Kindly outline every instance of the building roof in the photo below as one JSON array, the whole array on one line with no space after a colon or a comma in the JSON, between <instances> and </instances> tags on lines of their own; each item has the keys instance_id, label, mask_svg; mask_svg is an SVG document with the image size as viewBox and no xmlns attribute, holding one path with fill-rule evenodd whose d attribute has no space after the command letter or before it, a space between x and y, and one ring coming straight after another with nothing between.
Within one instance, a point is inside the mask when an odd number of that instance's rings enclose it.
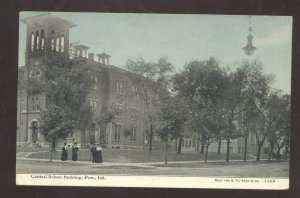
<instances>
[{"instance_id":1,"label":"building roof","mask_svg":"<svg viewBox=\"0 0 300 198\"><path fill-rule=\"evenodd\" d=\"M35 15L37 16L28 17L20 20L24 23L27 24L34 22L42 22L48 20L52 20L57 21L61 23L63 23L69 26L69 28L76 27L76 25L66 20L56 16L52 15L49 13L44 13L46 14Z\"/></svg>"},{"instance_id":2,"label":"building roof","mask_svg":"<svg viewBox=\"0 0 300 198\"><path fill-rule=\"evenodd\" d=\"M73 47L77 49L84 49L84 50L88 49L88 47L84 45L78 44L80 45L74 45Z\"/></svg>"},{"instance_id":3,"label":"building roof","mask_svg":"<svg viewBox=\"0 0 300 198\"><path fill-rule=\"evenodd\" d=\"M97 54L98 57L102 57L107 58L111 57L111 56L107 54L104 52L100 54Z\"/></svg>"}]
</instances>

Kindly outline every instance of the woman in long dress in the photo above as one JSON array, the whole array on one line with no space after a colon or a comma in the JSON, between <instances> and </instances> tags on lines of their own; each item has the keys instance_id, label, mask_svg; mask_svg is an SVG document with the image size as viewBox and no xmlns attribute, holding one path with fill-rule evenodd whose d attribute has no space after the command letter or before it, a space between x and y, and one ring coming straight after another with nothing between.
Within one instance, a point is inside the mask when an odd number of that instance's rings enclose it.
<instances>
[{"instance_id":1,"label":"woman in long dress","mask_svg":"<svg viewBox=\"0 0 300 198\"><path fill-rule=\"evenodd\" d=\"M64 146L62 148L62 152L61 159L62 161L66 161L68 159L68 155L66 143L64 143Z\"/></svg>"},{"instance_id":2,"label":"woman in long dress","mask_svg":"<svg viewBox=\"0 0 300 198\"><path fill-rule=\"evenodd\" d=\"M76 141L72 147L72 159L73 161L77 161L77 155L78 149Z\"/></svg>"},{"instance_id":3,"label":"woman in long dress","mask_svg":"<svg viewBox=\"0 0 300 198\"><path fill-rule=\"evenodd\" d=\"M95 162L98 163L102 163L102 147L99 145L98 144L95 150Z\"/></svg>"}]
</instances>

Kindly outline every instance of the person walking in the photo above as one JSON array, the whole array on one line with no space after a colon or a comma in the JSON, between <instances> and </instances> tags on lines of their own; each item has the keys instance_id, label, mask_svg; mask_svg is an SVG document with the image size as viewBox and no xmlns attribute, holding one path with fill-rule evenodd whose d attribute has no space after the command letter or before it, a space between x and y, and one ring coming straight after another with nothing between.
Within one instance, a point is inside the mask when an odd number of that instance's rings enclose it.
<instances>
[{"instance_id":1,"label":"person walking","mask_svg":"<svg viewBox=\"0 0 300 198\"><path fill-rule=\"evenodd\" d=\"M76 141L72 147L72 159L73 161L77 161L77 153L79 149L78 149L77 145Z\"/></svg>"},{"instance_id":2,"label":"person walking","mask_svg":"<svg viewBox=\"0 0 300 198\"><path fill-rule=\"evenodd\" d=\"M95 163L102 163L102 148L99 143L98 145L97 143L97 146L95 150Z\"/></svg>"},{"instance_id":3,"label":"person walking","mask_svg":"<svg viewBox=\"0 0 300 198\"><path fill-rule=\"evenodd\" d=\"M96 149L96 145L94 144L90 151L91 152L92 162L93 163L95 163Z\"/></svg>"},{"instance_id":4,"label":"person walking","mask_svg":"<svg viewBox=\"0 0 300 198\"><path fill-rule=\"evenodd\" d=\"M67 146L65 142L64 145L62 148L62 152L61 159L62 161L66 161L68 158Z\"/></svg>"}]
</instances>

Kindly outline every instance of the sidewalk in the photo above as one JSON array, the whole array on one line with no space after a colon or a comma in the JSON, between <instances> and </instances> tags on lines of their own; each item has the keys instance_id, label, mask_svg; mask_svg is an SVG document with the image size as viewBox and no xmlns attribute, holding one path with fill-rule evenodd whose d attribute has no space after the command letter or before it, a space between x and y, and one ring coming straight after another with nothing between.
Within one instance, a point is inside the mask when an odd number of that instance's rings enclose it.
<instances>
[{"instance_id":1,"label":"sidewalk","mask_svg":"<svg viewBox=\"0 0 300 198\"><path fill-rule=\"evenodd\" d=\"M154 165L165 165L165 161L159 162L147 162L139 163L135 162L127 163L113 162L93 163L90 161L73 161L71 160L63 161L55 159L51 159L53 163L61 163L74 164L89 165L98 167L119 166L133 166L143 168L151 168L158 167ZM17 159L20 160L33 161L48 162L51 160L47 159L27 158L27 157L33 153L28 154L30 153L24 154L23 152L21 156L21 154L17 154ZM205 163L204 161L200 160L198 161L184 161L168 162L168 164L176 164L195 163ZM225 160L209 160L208 163L212 163L223 162L225 163ZM243 160L230 160L230 162L243 162ZM249 162L256 161L255 159L250 159L246 161ZM261 161L265 161L267 159L261 159Z\"/></svg>"}]
</instances>

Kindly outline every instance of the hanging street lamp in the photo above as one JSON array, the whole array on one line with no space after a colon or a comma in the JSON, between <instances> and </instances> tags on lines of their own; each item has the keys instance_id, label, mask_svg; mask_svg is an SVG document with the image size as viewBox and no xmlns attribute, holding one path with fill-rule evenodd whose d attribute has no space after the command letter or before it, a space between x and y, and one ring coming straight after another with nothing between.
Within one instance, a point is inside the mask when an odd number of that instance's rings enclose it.
<instances>
[{"instance_id":1,"label":"hanging street lamp","mask_svg":"<svg viewBox=\"0 0 300 198\"><path fill-rule=\"evenodd\" d=\"M245 54L249 56L253 54L255 49L257 48L253 46L252 42L253 38L252 33L251 18L251 16L249 17L250 19L250 23L249 27L248 31L249 29L249 34L247 38L247 44L246 46L242 48L244 50Z\"/></svg>"}]
</instances>

